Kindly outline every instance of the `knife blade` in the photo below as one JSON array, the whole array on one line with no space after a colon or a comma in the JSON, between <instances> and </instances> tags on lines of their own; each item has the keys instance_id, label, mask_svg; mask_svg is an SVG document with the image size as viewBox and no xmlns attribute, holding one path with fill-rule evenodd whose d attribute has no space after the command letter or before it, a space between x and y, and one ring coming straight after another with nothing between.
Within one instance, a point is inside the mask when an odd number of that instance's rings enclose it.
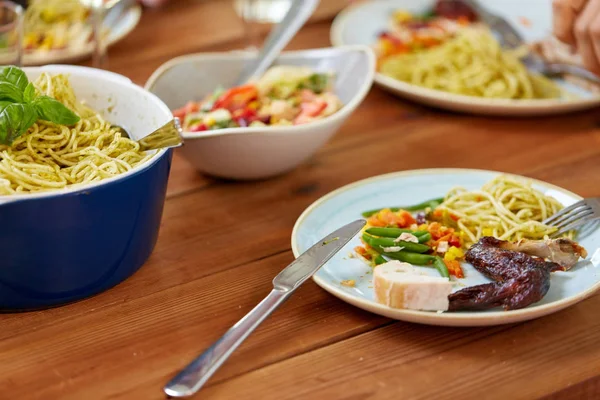
<instances>
[{"instance_id":1,"label":"knife blade","mask_svg":"<svg viewBox=\"0 0 600 400\"><path fill-rule=\"evenodd\" d=\"M273 280L273 289L269 295L232 327L218 340L209 348L169 381L164 388L164 392L171 397L189 397L197 392L226 360L237 347L274 311L298 288L349 242L364 226L366 221L361 219L352 222L334 231L316 243L280 272Z\"/></svg>"}]
</instances>

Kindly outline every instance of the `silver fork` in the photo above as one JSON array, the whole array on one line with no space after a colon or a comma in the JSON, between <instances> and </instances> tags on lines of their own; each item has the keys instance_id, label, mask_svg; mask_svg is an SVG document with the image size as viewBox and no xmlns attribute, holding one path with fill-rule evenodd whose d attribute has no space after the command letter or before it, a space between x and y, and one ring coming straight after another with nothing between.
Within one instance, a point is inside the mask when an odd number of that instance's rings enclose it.
<instances>
[{"instance_id":1,"label":"silver fork","mask_svg":"<svg viewBox=\"0 0 600 400\"><path fill-rule=\"evenodd\" d=\"M526 43L524 39L519 33L507 20L500 16L492 13L483 7L480 1L474 0L462 0L472 7L481 19L491 30L499 35L499 41L502 48L513 49L520 47ZM540 57L530 52L524 57L520 59L530 71L549 76L554 76L564 74L569 74L583 78L600 85L600 77L582 67L575 65L560 63L550 63L546 62Z\"/></svg>"},{"instance_id":2,"label":"silver fork","mask_svg":"<svg viewBox=\"0 0 600 400\"><path fill-rule=\"evenodd\" d=\"M543 224L559 228L552 236L556 236L560 235L593 221L600 220L600 197L588 198L575 203L570 206L566 207L542 222Z\"/></svg>"},{"instance_id":3,"label":"silver fork","mask_svg":"<svg viewBox=\"0 0 600 400\"><path fill-rule=\"evenodd\" d=\"M175 117L164 125L149 134L145 132L130 132L121 126L117 125L112 125L112 128L118 129L123 136L138 142L140 146L140 150L145 151L157 149L178 147L183 145L182 130L179 118Z\"/></svg>"}]
</instances>

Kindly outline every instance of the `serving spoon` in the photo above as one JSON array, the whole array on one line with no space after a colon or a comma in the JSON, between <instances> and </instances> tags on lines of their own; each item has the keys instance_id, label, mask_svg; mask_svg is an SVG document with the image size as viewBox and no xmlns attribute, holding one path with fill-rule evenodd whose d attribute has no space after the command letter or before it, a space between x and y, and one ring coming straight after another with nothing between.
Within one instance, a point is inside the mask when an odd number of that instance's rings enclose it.
<instances>
[{"instance_id":1,"label":"serving spoon","mask_svg":"<svg viewBox=\"0 0 600 400\"><path fill-rule=\"evenodd\" d=\"M233 86L240 86L246 83L251 79L255 77L260 76L270 67L281 52L311 16L319 3L319 0L294 0L290 8L283 19L271 30L257 56L243 70L234 82ZM212 137L226 135L233 133L231 130L225 130L218 129L194 132L194 138Z\"/></svg>"}]
</instances>

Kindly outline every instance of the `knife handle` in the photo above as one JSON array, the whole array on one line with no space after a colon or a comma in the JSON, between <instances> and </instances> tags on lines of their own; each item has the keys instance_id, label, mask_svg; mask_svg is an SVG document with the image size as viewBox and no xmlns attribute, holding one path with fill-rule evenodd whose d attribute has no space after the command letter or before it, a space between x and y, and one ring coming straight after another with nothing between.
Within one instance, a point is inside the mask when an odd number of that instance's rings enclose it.
<instances>
[{"instance_id":1,"label":"knife handle","mask_svg":"<svg viewBox=\"0 0 600 400\"><path fill-rule=\"evenodd\" d=\"M290 296L293 291L274 289L260 303L225 333L222 337L178 374L164 387L164 392L171 397L187 397L195 394L227 359L231 354L258 326Z\"/></svg>"}]
</instances>

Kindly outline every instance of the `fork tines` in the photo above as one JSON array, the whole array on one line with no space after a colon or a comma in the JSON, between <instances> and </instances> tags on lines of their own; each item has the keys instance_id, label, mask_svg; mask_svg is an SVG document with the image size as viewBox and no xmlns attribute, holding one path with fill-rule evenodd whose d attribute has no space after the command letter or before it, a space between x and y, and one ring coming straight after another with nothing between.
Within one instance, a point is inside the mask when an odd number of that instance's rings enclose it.
<instances>
[{"instance_id":1,"label":"fork tines","mask_svg":"<svg viewBox=\"0 0 600 400\"><path fill-rule=\"evenodd\" d=\"M597 199L585 199L571 205L571 206L566 207L542 222L546 225L552 226L558 228L557 232L555 232L553 236L560 235L588 222L599 218L600 214L598 208L599 204Z\"/></svg>"}]
</instances>

